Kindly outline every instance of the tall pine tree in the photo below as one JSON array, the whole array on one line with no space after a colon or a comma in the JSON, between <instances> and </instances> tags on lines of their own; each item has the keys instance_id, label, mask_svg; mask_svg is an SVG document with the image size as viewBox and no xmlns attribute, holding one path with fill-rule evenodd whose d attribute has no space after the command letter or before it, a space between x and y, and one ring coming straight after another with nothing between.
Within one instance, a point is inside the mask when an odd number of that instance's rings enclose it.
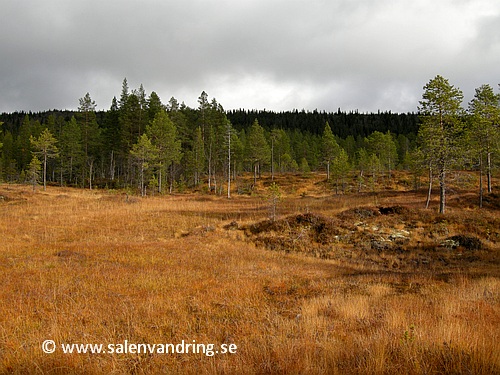
<instances>
[{"instance_id":1,"label":"tall pine tree","mask_svg":"<svg viewBox=\"0 0 500 375\"><path fill-rule=\"evenodd\" d=\"M445 213L446 202L447 174L461 152L460 146L461 144L460 139L463 129L463 125L461 120L463 112L461 105L463 99L463 95L461 91L450 84L448 80L439 75L424 86L424 91L419 108L422 124L418 132L423 144L422 150L426 153L430 167L436 166L439 181L440 193L439 213Z\"/></svg>"}]
</instances>

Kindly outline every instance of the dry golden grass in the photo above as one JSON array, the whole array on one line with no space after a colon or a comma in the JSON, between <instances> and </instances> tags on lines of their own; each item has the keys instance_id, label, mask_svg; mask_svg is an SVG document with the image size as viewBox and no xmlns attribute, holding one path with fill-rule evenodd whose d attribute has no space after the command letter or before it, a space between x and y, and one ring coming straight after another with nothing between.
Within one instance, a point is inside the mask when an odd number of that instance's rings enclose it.
<instances>
[{"instance_id":1,"label":"dry golden grass","mask_svg":"<svg viewBox=\"0 0 500 375\"><path fill-rule=\"evenodd\" d=\"M430 211L415 211L412 216L376 216L356 233L355 239L373 227L403 229L413 225L409 254L371 252L358 244L341 244L351 256L323 259L265 249L256 245L242 231L222 229L228 223L250 224L268 218L268 205L262 196L225 198L190 194L140 199L118 193L49 187L47 191L32 193L28 186L0 185L0 223L0 373L28 374L158 373L221 374L326 374L364 373L386 374L461 373L488 374L500 372L500 274L498 259L499 241L495 236L499 212L450 205L446 223ZM415 207L422 204L422 195L401 193L334 196L326 194L317 176L286 186L280 213L316 212L330 217L352 207L397 204ZM193 342L237 345L237 354L206 356L202 354L64 354L60 349L51 355L42 352L41 343L48 338L58 343L166 343ZM429 248L446 236L471 232L486 242L487 248L464 260L449 255L450 251ZM430 253L433 264L410 267L386 267L403 256L411 257L411 252ZM448 263L436 260L447 256Z\"/></svg>"}]
</instances>

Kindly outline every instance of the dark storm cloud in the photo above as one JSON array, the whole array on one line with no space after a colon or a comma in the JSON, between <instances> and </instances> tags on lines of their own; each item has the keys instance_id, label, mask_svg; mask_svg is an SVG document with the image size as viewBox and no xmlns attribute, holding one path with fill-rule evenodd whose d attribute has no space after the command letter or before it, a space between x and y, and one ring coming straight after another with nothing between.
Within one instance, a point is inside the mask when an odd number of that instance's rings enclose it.
<instances>
[{"instance_id":1,"label":"dark storm cloud","mask_svg":"<svg viewBox=\"0 0 500 375\"><path fill-rule=\"evenodd\" d=\"M339 107L343 109L415 111L424 84L439 73L464 90L467 99L473 93L473 89L484 83L496 84L500 56L499 45L500 4L494 0L413 0L369 0L299 1L289 0L195 1L64 1L48 0L43 2L33 1L9 1L3 4L0 26L2 55L0 61L0 111L75 108L79 99L88 91L102 109L108 108L113 96L119 96L122 79L126 76L132 89L144 84L147 92L156 91L165 103L172 96L192 106L203 89L227 108L265 108L278 110L295 108L335 110Z\"/></svg>"}]
</instances>

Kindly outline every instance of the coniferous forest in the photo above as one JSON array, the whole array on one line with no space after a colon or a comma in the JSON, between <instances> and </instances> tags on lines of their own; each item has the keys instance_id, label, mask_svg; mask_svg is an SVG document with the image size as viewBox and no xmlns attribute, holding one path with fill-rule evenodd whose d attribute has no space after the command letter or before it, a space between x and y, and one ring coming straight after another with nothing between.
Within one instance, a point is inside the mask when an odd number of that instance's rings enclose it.
<instances>
[{"instance_id":1,"label":"coniferous forest","mask_svg":"<svg viewBox=\"0 0 500 375\"><path fill-rule=\"evenodd\" d=\"M88 92L78 100L78 111L56 110L41 112L4 113L0 116L1 126L0 141L1 145L0 179L9 182L55 184L65 186L137 189L140 194L172 192L186 188L197 188L222 194L224 185L244 172L253 172L256 179L263 173L324 171L336 187L349 174L358 175L360 191L365 178L374 178L378 175L389 175L395 169L409 170L416 175L436 176L440 184L444 202L446 170L455 169L478 169L487 179L486 187L491 191L491 176L498 162L500 105L499 96L489 84L480 86L473 97L464 102L463 93L438 75L426 85L416 113L360 113L356 111L344 112L340 108L335 112L296 110L281 112L261 110L224 110L223 105L203 91L200 95L197 108L190 108L173 97L165 102L153 91L148 94L143 86L132 90L124 78L120 96L112 100L108 111L96 111L96 104Z\"/></svg>"}]
</instances>

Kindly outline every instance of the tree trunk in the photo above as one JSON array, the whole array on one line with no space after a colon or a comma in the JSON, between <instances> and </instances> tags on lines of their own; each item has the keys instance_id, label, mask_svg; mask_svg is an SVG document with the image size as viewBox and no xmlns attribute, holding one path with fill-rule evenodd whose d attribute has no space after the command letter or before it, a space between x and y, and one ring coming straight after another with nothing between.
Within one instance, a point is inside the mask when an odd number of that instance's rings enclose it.
<instances>
[{"instance_id":1,"label":"tree trunk","mask_svg":"<svg viewBox=\"0 0 500 375\"><path fill-rule=\"evenodd\" d=\"M92 182L93 166L93 161L91 161L89 167L89 189L92 190Z\"/></svg>"},{"instance_id":2,"label":"tree trunk","mask_svg":"<svg viewBox=\"0 0 500 375\"><path fill-rule=\"evenodd\" d=\"M111 151L110 160L110 177L113 182L115 178L115 166L114 155L114 151Z\"/></svg>"},{"instance_id":3,"label":"tree trunk","mask_svg":"<svg viewBox=\"0 0 500 375\"><path fill-rule=\"evenodd\" d=\"M170 168L170 180L169 193L172 194L173 190L174 172L174 164L172 161Z\"/></svg>"},{"instance_id":4,"label":"tree trunk","mask_svg":"<svg viewBox=\"0 0 500 375\"><path fill-rule=\"evenodd\" d=\"M231 197L231 159L231 155L230 140L229 142L228 161L228 174L227 179L228 183L227 190L227 198L230 199Z\"/></svg>"},{"instance_id":5,"label":"tree trunk","mask_svg":"<svg viewBox=\"0 0 500 375\"><path fill-rule=\"evenodd\" d=\"M274 181L274 138L271 138L272 145L271 146L271 173L272 181Z\"/></svg>"},{"instance_id":6,"label":"tree trunk","mask_svg":"<svg viewBox=\"0 0 500 375\"><path fill-rule=\"evenodd\" d=\"M429 207L431 197L432 189L433 178L432 167L429 166L429 185L427 197L426 204L425 208L428 209Z\"/></svg>"},{"instance_id":7,"label":"tree trunk","mask_svg":"<svg viewBox=\"0 0 500 375\"><path fill-rule=\"evenodd\" d=\"M479 158L479 173L480 171L479 178L479 208L482 208L483 206L483 166L482 155L480 155Z\"/></svg>"},{"instance_id":8,"label":"tree trunk","mask_svg":"<svg viewBox=\"0 0 500 375\"><path fill-rule=\"evenodd\" d=\"M44 191L46 191L46 176L47 160L47 155L45 152L44 157L44 163L43 172L44 176L43 177Z\"/></svg>"},{"instance_id":9,"label":"tree trunk","mask_svg":"<svg viewBox=\"0 0 500 375\"><path fill-rule=\"evenodd\" d=\"M487 187L488 193L491 193L492 191L491 174L492 174L491 171L492 167L491 166L491 152L488 151L487 156Z\"/></svg>"},{"instance_id":10,"label":"tree trunk","mask_svg":"<svg viewBox=\"0 0 500 375\"><path fill-rule=\"evenodd\" d=\"M440 194L439 213L444 215L445 211L446 189L445 179L446 175L446 171L443 169L441 169L439 174Z\"/></svg>"},{"instance_id":11,"label":"tree trunk","mask_svg":"<svg viewBox=\"0 0 500 375\"><path fill-rule=\"evenodd\" d=\"M158 191L161 195L162 191L162 164L161 161L159 166L158 181Z\"/></svg>"}]
</instances>

